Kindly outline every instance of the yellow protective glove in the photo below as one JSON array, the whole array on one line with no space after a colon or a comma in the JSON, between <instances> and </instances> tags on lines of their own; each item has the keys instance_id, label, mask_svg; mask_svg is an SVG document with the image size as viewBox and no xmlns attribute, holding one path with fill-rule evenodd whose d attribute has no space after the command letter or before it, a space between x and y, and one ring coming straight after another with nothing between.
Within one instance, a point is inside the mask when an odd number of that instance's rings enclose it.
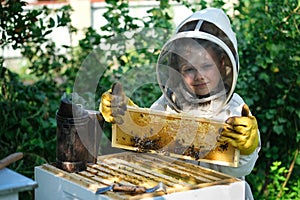
<instances>
[{"instance_id":1,"label":"yellow protective glove","mask_svg":"<svg viewBox=\"0 0 300 200\"><path fill-rule=\"evenodd\" d=\"M259 141L258 130L258 126L256 118L254 116L250 116L250 112L249 107L245 104L242 109L242 116L237 116L228 118L226 121L227 124L223 127L222 133L218 141L221 142L228 143L240 150L241 155L250 155L257 148Z\"/></svg>"},{"instance_id":2,"label":"yellow protective glove","mask_svg":"<svg viewBox=\"0 0 300 200\"><path fill-rule=\"evenodd\" d=\"M127 105L132 106L137 106L134 102L127 97L126 96L120 83L117 83L113 84L112 89L111 89L106 92L102 94L101 101L99 106L99 110L104 118L106 122L112 123L116 123L120 124L123 123L122 115L124 115L126 110L127 110Z\"/></svg>"}]
</instances>

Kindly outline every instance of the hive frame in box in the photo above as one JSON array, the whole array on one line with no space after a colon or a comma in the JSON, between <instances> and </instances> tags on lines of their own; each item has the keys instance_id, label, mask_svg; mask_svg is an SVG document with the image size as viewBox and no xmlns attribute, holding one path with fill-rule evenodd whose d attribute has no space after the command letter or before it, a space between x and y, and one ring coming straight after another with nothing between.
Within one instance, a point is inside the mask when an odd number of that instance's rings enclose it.
<instances>
[{"instance_id":1,"label":"hive frame in box","mask_svg":"<svg viewBox=\"0 0 300 200\"><path fill-rule=\"evenodd\" d=\"M133 107L128 106L124 117L123 118L124 124L112 124L112 146L118 148L134 151L145 151L136 143L141 143L145 146L148 141L149 145L147 147L146 151L152 153L157 154L169 155L173 157L190 160L193 160L226 166L237 167L239 162L239 150L228 144L221 144L216 141L219 133L219 129L223 127L224 123L223 122L211 120L203 118L198 118L181 114L177 114L143 108ZM179 153L172 149L179 147L177 141L185 141L181 138L180 140L177 138L182 136L187 135L185 139L193 138L190 146L194 147L195 141L198 145L200 144L204 150L199 152L204 152L203 156L198 157L193 154L193 156L186 154L187 150L183 153ZM204 138L202 133L198 134L199 130L206 130ZM193 137L189 137L190 132L196 128L196 133L192 133ZM168 146L168 150L166 152L165 148L161 149L163 145ZM186 132L178 134L178 130ZM142 139L146 137L146 141ZM151 142L153 143L151 147Z\"/></svg>"},{"instance_id":2,"label":"hive frame in box","mask_svg":"<svg viewBox=\"0 0 300 200\"><path fill-rule=\"evenodd\" d=\"M244 198L245 194L245 185L244 181L226 174L186 162L169 157L146 153L125 152L121 153L99 156L96 164L88 164L86 170L72 173L62 170L50 164L35 167L35 179L39 186L35 191L35 199L51 200L54 199L82 199L97 200L101 199L110 200L133 200L148 199L159 200L163 199L167 200L182 199L202 199L213 200L217 199L230 200L239 200ZM95 194L98 188L106 187L116 182L120 184L150 188L156 185L160 182L166 186L166 193L160 190L152 193L144 193L140 194L111 191L99 195Z\"/></svg>"}]
</instances>

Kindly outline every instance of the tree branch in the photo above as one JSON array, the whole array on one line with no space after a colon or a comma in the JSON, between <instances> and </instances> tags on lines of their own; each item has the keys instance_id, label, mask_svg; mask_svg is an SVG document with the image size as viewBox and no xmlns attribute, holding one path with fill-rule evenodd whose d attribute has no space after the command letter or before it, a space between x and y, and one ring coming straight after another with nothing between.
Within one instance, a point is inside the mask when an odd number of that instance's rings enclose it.
<instances>
[{"instance_id":1,"label":"tree branch","mask_svg":"<svg viewBox=\"0 0 300 200\"><path fill-rule=\"evenodd\" d=\"M294 168L295 163L299 152L299 148L297 148L295 152L294 157L289 169L288 173L284 182L282 185L282 186L279 193L278 192L277 199L281 199L280 198L282 195L284 188L285 188L290 177Z\"/></svg>"}]
</instances>

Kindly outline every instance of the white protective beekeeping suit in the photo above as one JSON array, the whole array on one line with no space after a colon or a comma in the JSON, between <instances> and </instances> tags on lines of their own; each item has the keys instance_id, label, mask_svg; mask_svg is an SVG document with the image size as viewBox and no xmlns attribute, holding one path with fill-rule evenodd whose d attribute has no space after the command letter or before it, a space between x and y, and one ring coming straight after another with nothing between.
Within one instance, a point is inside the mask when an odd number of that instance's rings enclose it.
<instances>
[{"instance_id":1,"label":"white protective beekeeping suit","mask_svg":"<svg viewBox=\"0 0 300 200\"><path fill-rule=\"evenodd\" d=\"M221 9L209 8L194 13L180 24L171 38L163 47L157 63L157 78L163 94L150 108L153 109L174 112L188 113L196 116L209 118L224 121L232 116L240 116L244 102L242 98L237 94L234 91L237 80L239 68L237 45L235 34L232 30L230 22L226 14ZM217 90L212 92L208 95L200 97L188 91L183 83L182 76L173 64L175 56L179 56L184 59L186 49L180 48L183 43L197 44L200 48L205 48L205 44L213 44L219 47L225 56L224 60L226 67L225 72L221 72L222 80ZM201 165L242 179L251 172L258 157L258 153L260 148L260 143L258 147L251 155L241 155L238 168L204 163ZM245 199L253 199L250 186L246 182L246 195Z\"/></svg>"}]
</instances>

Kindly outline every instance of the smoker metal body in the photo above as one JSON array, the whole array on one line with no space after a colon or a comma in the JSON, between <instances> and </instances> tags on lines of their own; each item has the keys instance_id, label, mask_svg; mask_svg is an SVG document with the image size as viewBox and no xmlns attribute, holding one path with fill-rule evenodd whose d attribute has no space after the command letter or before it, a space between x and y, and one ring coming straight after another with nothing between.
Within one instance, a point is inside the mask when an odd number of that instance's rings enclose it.
<instances>
[{"instance_id":1,"label":"smoker metal body","mask_svg":"<svg viewBox=\"0 0 300 200\"><path fill-rule=\"evenodd\" d=\"M59 168L69 172L75 172L85 170L87 163L96 163L99 147L102 131L101 127L102 127L104 121L99 111L87 110L78 105L74 104L68 99L62 99L60 106L56 115L57 126L56 133L57 137L56 154L56 166Z\"/></svg>"}]
</instances>

